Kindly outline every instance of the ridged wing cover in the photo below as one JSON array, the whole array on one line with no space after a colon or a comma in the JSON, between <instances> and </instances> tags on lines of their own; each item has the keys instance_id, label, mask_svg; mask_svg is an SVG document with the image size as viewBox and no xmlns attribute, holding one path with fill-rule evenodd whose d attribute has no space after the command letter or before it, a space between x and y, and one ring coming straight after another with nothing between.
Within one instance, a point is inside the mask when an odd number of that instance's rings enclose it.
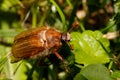
<instances>
[{"instance_id":1,"label":"ridged wing cover","mask_svg":"<svg viewBox=\"0 0 120 80\"><path fill-rule=\"evenodd\" d=\"M38 28L30 30L25 31L17 35L16 36L14 40L14 43L12 47L12 56L16 58L16 59L11 62L17 61L24 58L29 58L29 57L34 55L38 53L43 51L44 50L46 46L44 46L44 42L42 40L41 36L38 34L42 32L40 31L47 30L47 28L45 27L42 28Z\"/></svg>"}]
</instances>

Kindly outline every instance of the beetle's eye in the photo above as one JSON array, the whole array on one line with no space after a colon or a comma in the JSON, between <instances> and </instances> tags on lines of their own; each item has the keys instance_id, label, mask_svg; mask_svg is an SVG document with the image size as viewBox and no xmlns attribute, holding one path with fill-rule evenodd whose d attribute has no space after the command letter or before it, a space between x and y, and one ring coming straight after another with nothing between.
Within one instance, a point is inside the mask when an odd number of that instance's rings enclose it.
<instances>
[{"instance_id":1,"label":"beetle's eye","mask_svg":"<svg viewBox=\"0 0 120 80\"><path fill-rule=\"evenodd\" d=\"M66 41L66 42L70 41L70 34L68 33L63 33L61 37L62 41Z\"/></svg>"}]
</instances>

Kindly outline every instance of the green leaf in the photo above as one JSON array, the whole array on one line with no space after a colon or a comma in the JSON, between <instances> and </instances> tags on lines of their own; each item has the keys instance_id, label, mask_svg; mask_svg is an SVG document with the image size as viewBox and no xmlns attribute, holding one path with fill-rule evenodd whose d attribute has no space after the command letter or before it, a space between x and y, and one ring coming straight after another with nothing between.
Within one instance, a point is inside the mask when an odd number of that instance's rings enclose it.
<instances>
[{"instance_id":1,"label":"green leaf","mask_svg":"<svg viewBox=\"0 0 120 80\"><path fill-rule=\"evenodd\" d=\"M7 50L9 53L10 48L8 47L6 47L2 45L0 45L0 80L10 80L11 75L11 71L10 64L9 65Z\"/></svg>"},{"instance_id":2,"label":"green leaf","mask_svg":"<svg viewBox=\"0 0 120 80\"><path fill-rule=\"evenodd\" d=\"M13 37L17 34L19 33L14 30L10 29L8 30L0 30L0 37Z\"/></svg>"},{"instance_id":3,"label":"green leaf","mask_svg":"<svg viewBox=\"0 0 120 80\"><path fill-rule=\"evenodd\" d=\"M27 79L27 74L26 74L28 72L28 70L30 70L31 69L31 65L28 63L23 61L23 60L22 65L20 61L19 63L15 63L13 64L13 68L14 70L13 70L15 73L13 77L14 78L14 80L26 80ZM16 69L17 69L17 72ZM19 65L20 64L20 65ZM18 69L17 68L18 68Z\"/></svg>"},{"instance_id":4,"label":"green leaf","mask_svg":"<svg viewBox=\"0 0 120 80\"><path fill-rule=\"evenodd\" d=\"M112 75L110 75L114 78L120 78L120 71L114 71Z\"/></svg>"},{"instance_id":5,"label":"green leaf","mask_svg":"<svg viewBox=\"0 0 120 80\"><path fill-rule=\"evenodd\" d=\"M78 32L72 32L71 35L71 39L72 39L70 43L71 44L75 47L74 48L73 52L75 55L75 61L78 63L82 64L86 64L101 63L105 63L109 62L109 57L107 53L109 53L110 49L109 48L109 41L106 39L101 36L103 36L101 32L97 31L86 31L82 33L82 34Z\"/></svg>"},{"instance_id":6,"label":"green leaf","mask_svg":"<svg viewBox=\"0 0 120 80\"><path fill-rule=\"evenodd\" d=\"M74 80L88 80L80 73L78 73L74 78Z\"/></svg>"},{"instance_id":7,"label":"green leaf","mask_svg":"<svg viewBox=\"0 0 120 80\"><path fill-rule=\"evenodd\" d=\"M0 2L2 3L0 9L6 11L13 11L10 9L11 7L14 8L14 11L16 7L13 7L13 5L16 5L20 3L19 0L13 0L15 1L11 0L4 0Z\"/></svg>"},{"instance_id":8,"label":"green leaf","mask_svg":"<svg viewBox=\"0 0 120 80\"><path fill-rule=\"evenodd\" d=\"M92 64L90 65L89 65L81 70L81 72L76 75L76 77L81 74L82 75L88 80L112 80L112 78L110 76L108 69L104 66L100 64ZM76 80L78 80L77 78Z\"/></svg>"}]
</instances>

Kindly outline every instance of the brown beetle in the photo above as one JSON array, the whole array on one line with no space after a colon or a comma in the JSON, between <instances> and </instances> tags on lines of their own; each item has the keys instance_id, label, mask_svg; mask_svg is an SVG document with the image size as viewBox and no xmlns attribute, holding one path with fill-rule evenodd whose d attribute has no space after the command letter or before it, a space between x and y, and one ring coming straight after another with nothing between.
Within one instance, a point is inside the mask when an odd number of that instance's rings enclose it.
<instances>
[{"instance_id":1,"label":"brown beetle","mask_svg":"<svg viewBox=\"0 0 120 80\"><path fill-rule=\"evenodd\" d=\"M53 53L61 60L63 61L63 59L57 52L57 51L62 45L62 41L70 41L70 37L69 33L62 33L59 31L53 28L49 27L41 27L39 28L33 29L25 31L15 36L14 42L12 48L12 58L11 62L16 62L22 59L30 58L45 57Z\"/></svg>"}]
</instances>

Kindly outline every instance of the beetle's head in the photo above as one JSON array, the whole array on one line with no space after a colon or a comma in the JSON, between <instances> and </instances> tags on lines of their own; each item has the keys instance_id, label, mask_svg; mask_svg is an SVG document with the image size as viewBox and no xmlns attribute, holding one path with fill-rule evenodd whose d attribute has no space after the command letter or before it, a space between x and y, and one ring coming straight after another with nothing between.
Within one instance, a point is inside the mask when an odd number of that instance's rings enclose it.
<instances>
[{"instance_id":1,"label":"beetle's head","mask_svg":"<svg viewBox=\"0 0 120 80\"><path fill-rule=\"evenodd\" d=\"M62 33L61 40L67 42L71 41L70 40L70 35L67 31L67 33Z\"/></svg>"}]
</instances>

